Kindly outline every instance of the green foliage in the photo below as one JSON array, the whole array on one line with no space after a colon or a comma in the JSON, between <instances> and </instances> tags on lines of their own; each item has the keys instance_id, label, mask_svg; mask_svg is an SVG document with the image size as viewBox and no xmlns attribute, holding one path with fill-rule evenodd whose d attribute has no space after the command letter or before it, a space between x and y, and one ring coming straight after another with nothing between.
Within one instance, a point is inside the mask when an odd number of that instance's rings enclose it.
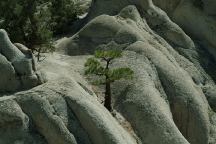
<instances>
[{"instance_id":1,"label":"green foliage","mask_svg":"<svg viewBox=\"0 0 216 144\"><path fill-rule=\"evenodd\" d=\"M193 0L193 2L194 6L202 10L204 9L204 2L201 0Z\"/></svg>"},{"instance_id":2,"label":"green foliage","mask_svg":"<svg viewBox=\"0 0 216 144\"><path fill-rule=\"evenodd\" d=\"M41 52L54 51L54 46L53 48L52 42L53 34L58 34L67 31L69 26L73 22L78 19L78 14L80 13L80 9L73 0L0 0L0 28L5 29L9 34L10 39L14 42L22 43L34 51Z\"/></svg>"},{"instance_id":3,"label":"green foliage","mask_svg":"<svg viewBox=\"0 0 216 144\"><path fill-rule=\"evenodd\" d=\"M36 13L35 12L33 18L34 24L33 21L31 26L34 26L34 29L33 27L31 28L32 32L30 34L33 36L31 42L33 41L35 46L38 47L42 46L43 47L47 47L48 52L49 51L51 47L53 50L52 45L52 41L53 31L52 33L50 25L51 19L51 11L50 13L48 5L44 5L46 6L42 6L38 7ZM44 50L46 51L45 48Z\"/></svg>"},{"instance_id":4,"label":"green foliage","mask_svg":"<svg viewBox=\"0 0 216 144\"><path fill-rule=\"evenodd\" d=\"M125 67L121 68L110 69L110 66L113 60L122 56L122 51L116 50L110 50L106 51L96 51L94 56L93 58L89 58L85 64L86 69L85 72L86 75L92 75L103 76L103 78L93 83L96 84L102 84L107 83L105 82L111 83L117 80L124 79L132 79L133 75L133 71L129 68ZM101 61L98 60L100 59Z\"/></svg>"},{"instance_id":5,"label":"green foliage","mask_svg":"<svg viewBox=\"0 0 216 144\"><path fill-rule=\"evenodd\" d=\"M89 58L85 64L85 68L86 66L87 68L85 72L86 75L90 74L103 75L105 74L105 70L104 66L103 68L101 64L97 59L93 58Z\"/></svg>"},{"instance_id":6,"label":"green foliage","mask_svg":"<svg viewBox=\"0 0 216 144\"><path fill-rule=\"evenodd\" d=\"M52 25L54 33L60 34L59 33L67 32L69 25L71 25L74 21L78 19L78 16L80 12L80 10L79 8L73 0L51 0L52 4L51 8L52 16Z\"/></svg>"},{"instance_id":7,"label":"green foliage","mask_svg":"<svg viewBox=\"0 0 216 144\"><path fill-rule=\"evenodd\" d=\"M50 49L51 45L52 33L50 25L50 20L49 18L51 15L50 11L48 7L48 3L43 3L43 1L41 0L2 0L0 3L0 8L4 10L0 13L0 17L3 19L3 23L1 23L0 27L6 30L9 34L10 38L13 42L17 42L22 43L26 45L33 50L37 50L41 47L47 46L48 45L47 49Z\"/></svg>"},{"instance_id":8,"label":"green foliage","mask_svg":"<svg viewBox=\"0 0 216 144\"><path fill-rule=\"evenodd\" d=\"M134 72L129 68L120 68L116 69L110 70L108 74L111 82L116 81L114 80L127 79L132 79L133 78L133 74Z\"/></svg>"},{"instance_id":9,"label":"green foliage","mask_svg":"<svg viewBox=\"0 0 216 144\"><path fill-rule=\"evenodd\" d=\"M112 96L111 89L111 83L115 82L116 80L125 79L132 79L134 73L130 68L126 67L114 68L115 69L110 68L110 66L114 60L121 57L122 55L122 51L116 50L103 50L105 51L99 50L101 51L96 51L94 57L88 59L85 64L85 69L86 67L85 74L88 75L95 75L101 78L96 80L92 83L97 85L104 84L105 86L105 100L104 105L110 112L113 110L112 105L111 94Z\"/></svg>"},{"instance_id":10,"label":"green foliage","mask_svg":"<svg viewBox=\"0 0 216 144\"><path fill-rule=\"evenodd\" d=\"M1 24L1 28L2 28L6 29L9 33L12 40L17 42L24 43L25 35L25 30L28 29L29 25L28 24L28 17L26 16L30 14L29 13L27 14L27 11L25 12L26 7L28 7L26 1L16 0L4 0L0 1L0 9L2 10L0 14L1 18L5 21ZM28 13L29 12L31 11L32 7L28 9Z\"/></svg>"},{"instance_id":11,"label":"green foliage","mask_svg":"<svg viewBox=\"0 0 216 144\"><path fill-rule=\"evenodd\" d=\"M122 55L122 51L117 50L113 50L105 51L99 50L95 52L95 56L96 58L100 58L109 60L110 58L110 60L121 57Z\"/></svg>"}]
</instances>

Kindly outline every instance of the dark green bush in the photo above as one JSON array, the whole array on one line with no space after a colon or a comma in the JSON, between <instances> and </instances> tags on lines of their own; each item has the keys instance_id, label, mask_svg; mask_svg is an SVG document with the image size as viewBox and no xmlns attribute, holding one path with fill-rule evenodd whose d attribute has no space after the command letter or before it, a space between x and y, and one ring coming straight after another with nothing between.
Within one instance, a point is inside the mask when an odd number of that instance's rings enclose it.
<instances>
[{"instance_id":1,"label":"dark green bush","mask_svg":"<svg viewBox=\"0 0 216 144\"><path fill-rule=\"evenodd\" d=\"M193 0L194 7L195 6L198 8L202 10L204 9L204 2L201 0Z\"/></svg>"},{"instance_id":2,"label":"dark green bush","mask_svg":"<svg viewBox=\"0 0 216 144\"><path fill-rule=\"evenodd\" d=\"M52 19L53 23L52 22L53 31L54 33L59 34L66 32L67 32L68 29L67 29L74 21L78 19L78 15L80 10L79 9L77 5L76 5L74 1L70 0L51 0L52 2L51 11L52 15Z\"/></svg>"},{"instance_id":3,"label":"dark green bush","mask_svg":"<svg viewBox=\"0 0 216 144\"><path fill-rule=\"evenodd\" d=\"M52 33L50 25L51 19L48 18L52 16L48 7L48 6L41 5L40 1L32 0L2 0L0 3L0 9L2 9L3 10L0 15L3 20L1 24L1 28L5 29L9 34L10 37L13 42L17 42L22 43L26 45L30 48L34 50L36 50L39 45L43 44L48 43L50 42L52 37Z\"/></svg>"},{"instance_id":4,"label":"dark green bush","mask_svg":"<svg viewBox=\"0 0 216 144\"><path fill-rule=\"evenodd\" d=\"M5 29L9 34L10 39L14 42L18 42L24 44L31 49L38 52L39 56L41 52L52 51L55 49L52 45L52 40L53 34L61 34L68 31L68 27L70 27L74 21L78 19L78 15L81 11L76 3L72 0L0 0L0 28Z\"/></svg>"}]
</instances>

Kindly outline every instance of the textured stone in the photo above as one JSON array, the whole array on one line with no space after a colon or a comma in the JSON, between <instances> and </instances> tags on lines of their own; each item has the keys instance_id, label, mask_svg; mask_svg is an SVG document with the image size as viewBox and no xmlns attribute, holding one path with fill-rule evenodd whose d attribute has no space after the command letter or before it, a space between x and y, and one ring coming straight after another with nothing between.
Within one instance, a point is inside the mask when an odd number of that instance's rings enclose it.
<instances>
[{"instance_id":1,"label":"textured stone","mask_svg":"<svg viewBox=\"0 0 216 144\"><path fill-rule=\"evenodd\" d=\"M40 77L40 75L36 74L36 62L35 62L33 54L24 46L20 44L16 44L19 48L19 49L13 44L11 42L6 32L6 31L1 29L0 32L0 76L1 74L0 81L0 92L10 92L31 88L40 84L46 81L44 77Z\"/></svg>"},{"instance_id":2,"label":"textured stone","mask_svg":"<svg viewBox=\"0 0 216 144\"><path fill-rule=\"evenodd\" d=\"M148 8L143 7L144 11L148 10L141 16L135 6L129 6L125 8L116 16L101 15L92 20L75 35L59 44L69 55L92 53L97 49L103 49L111 46L126 50L125 55L125 59L120 59L114 66L124 65L132 68L135 72L135 81L130 85L124 86L128 82L113 84L117 89L113 91L114 95L114 104L119 111L124 115L131 124L144 143L178 143L207 144L210 137L210 128L211 126L208 113L209 109L209 103L213 109L214 94L210 94L212 99L207 100L204 89L211 90L207 85L215 86L213 80L209 75L202 63L198 61L205 58L204 53L202 58L200 58L200 50L189 36L176 24L170 19L164 11L152 5ZM115 10L112 6L108 7L113 11L107 13L110 14L122 6L118 5ZM93 6L100 7L97 3L103 5L99 1ZM149 131L145 131L147 128ZM94 10L92 11L97 14ZM106 9L103 12L105 13Z\"/></svg>"},{"instance_id":3,"label":"textured stone","mask_svg":"<svg viewBox=\"0 0 216 144\"><path fill-rule=\"evenodd\" d=\"M7 130L3 136L0 129L0 144L22 143L45 144L75 143L80 144L158 144L214 144L216 140L216 94L215 89L216 73L214 29L215 27L214 8L215 1L211 0L202 1L198 0L152 0L101 0L93 0L89 13L85 20L89 22L72 37L59 40L56 45L58 51L67 55L56 54L46 54L47 58L41 63L38 69L46 71L48 82L35 88L12 95L0 97L0 127ZM123 50L123 57L112 63L112 67L126 66L134 70L134 78L130 80L123 80L113 83L112 88L113 105L116 112L123 116L124 121L119 124L97 99L103 99L98 90L103 91L102 87L91 86L82 74L84 73L84 63L96 49L110 49L115 48ZM11 77L10 84L19 89L20 79L14 79L14 73L33 73L37 69L32 66L27 66L31 62L25 59L16 61L16 57L25 58L30 56L27 48L20 44L15 44L19 51L14 50L13 45L7 46L13 48L6 53L0 53L0 61L3 67L0 72L5 73L6 77L0 77L3 80L7 82L7 77ZM8 89L12 87L0 83L0 88ZM35 72L43 80L43 73ZM10 61L15 59L16 66ZM8 53L13 55L7 59ZM26 85L33 82L25 81ZM128 123L126 127L123 123Z\"/></svg>"}]
</instances>

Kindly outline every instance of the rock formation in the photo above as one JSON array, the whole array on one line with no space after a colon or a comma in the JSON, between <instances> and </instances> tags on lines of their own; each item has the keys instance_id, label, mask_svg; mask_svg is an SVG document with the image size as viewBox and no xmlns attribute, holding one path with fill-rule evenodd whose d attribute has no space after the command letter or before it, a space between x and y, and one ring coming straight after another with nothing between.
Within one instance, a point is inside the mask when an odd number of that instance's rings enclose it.
<instances>
[{"instance_id":1,"label":"rock formation","mask_svg":"<svg viewBox=\"0 0 216 144\"><path fill-rule=\"evenodd\" d=\"M81 58L79 60L64 56L54 55L44 61L41 65L48 75L48 82L42 85L27 91L0 98L0 144L6 144L17 143L30 144L28 143L37 144L94 144L136 144L136 140L124 129L120 125L106 109L97 101L96 96L87 83L78 72L74 70L79 70L83 63L79 65Z\"/></svg>"},{"instance_id":2,"label":"rock formation","mask_svg":"<svg viewBox=\"0 0 216 144\"><path fill-rule=\"evenodd\" d=\"M212 121L212 117L214 117L216 92L214 92L215 86L215 74L210 70L215 69L215 62L214 57L207 47L200 44L193 40L161 9L154 5L152 1L95 1L94 0L88 18L90 22L72 37L67 39L57 46L64 48L66 53L70 55L91 54L97 49L108 47L112 42L112 46L125 50L125 58L116 63L116 65L126 65L132 68L135 72L137 79L126 87L125 82L117 83L113 88L118 87L114 92L116 109L121 112L132 125L143 143L158 143L162 144L175 143L175 144L182 143L201 144L214 143L215 139L215 127ZM134 3L135 6L126 6ZM119 87L122 85L121 92ZM119 10L119 14L115 15Z\"/></svg>"},{"instance_id":3,"label":"rock formation","mask_svg":"<svg viewBox=\"0 0 216 144\"><path fill-rule=\"evenodd\" d=\"M146 19L149 25L153 25L155 26L150 28L154 29L161 28L166 24L163 19L166 14L177 24L192 37L201 44L201 46L208 50L209 53L215 57L216 57L216 53L215 49L216 45L216 35L215 37L216 29L216 16L215 18L216 13L214 8L216 7L216 2L213 0L206 0L208 1L200 0L143 0L117 0L119 1L113 0L93 0L91 9L87 18L89 20L90 20L102 14L117 15L119 11L128 5L135 5L138 9L141 14L141 17ZM168 36L172 38L172 35ZM150 16L150 19L147 18Z\"/></svg>"},{"instance_id":4,"label":"rock formation","mask_svg":"<svg viewBox=\"0 0 216 144\"><path fill-rule=\"evenodd\" d=\"M37 72L36 69L34 58L31 52L26 47L21 44L12 44L5 30L0 30L0 76L1 74L0 81L0 92L11 92L26 89L31 88L38 85L43 83L46 79L40 74L42 73Z\"/></svg>"},{"instance_id":5,"label":"rock formation","mask_svg":"<svg viewBox=\"0 0 216 144\"><path fill-rule=\"evenodd\" d=\"M190 144L216 144L216 80L215 37L215 2L211 0L204 1L198 0L106 0L93 0L89 13L85 20L87 24L70 38L65 38L57 43L58 52L52 55L47 55L47 59L41 62L38 69L46 71L48 82L31 89L6 96L0 97L0 144L9 144L14 143L31 144ZM135 72L134 79L130 81L126 80L115 82L112 86L113 105L117 116L113 117L98 100L101 96L83 75L85 61L96 49L110 49L115 48L123 50L123 57L114 62L111 66L128 66ZM4 64L5 68L0 70L0 74L9 74L4 77L0 77L0 89L8 90L4 87L6 82L18 89L20 80L15 80L15 73L24 74L34 74L36 70L28 58L29 54L27 49L20 44L11 44L5 32L1 31L0 36L7 39L1 39L0 56L7 58L0 58L0 63ZM118 117L123 117L124 125ZM12 78L11 82L4 78Z\"/></svg>"}]
</instances>

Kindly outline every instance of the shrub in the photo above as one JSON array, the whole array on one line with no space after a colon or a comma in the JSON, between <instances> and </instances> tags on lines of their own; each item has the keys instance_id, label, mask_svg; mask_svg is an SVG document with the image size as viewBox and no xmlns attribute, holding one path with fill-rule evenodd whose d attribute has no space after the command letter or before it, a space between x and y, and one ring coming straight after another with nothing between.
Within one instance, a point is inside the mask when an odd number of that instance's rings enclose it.
<instances>
[{"instance_id":1,"label":"shrub","mask_svg":"<svg viewBox=\"0 0 216 144\"><path fill-rule=\"evenodd\" d=\"M194 6L202 10L204 9L204 2L201 0L193 0L193 2Z\"/></svg>"},{"instance_id":2,"label":"shrub","mask_svg":"<svg viewBox=\"0 0 216 144\"><path fill-rule=\"evenodd\" d=\"M3 20L1 24L1 28L5 29L9 34L10 38L13 42L17 42L25 44L28 47L34 51L38 52L38 60L41 52L53 50L52 42L51 41L52 37L52 33L50 24L51 20L51 13L49 7L49 3L44 3L43 1L35 0L4 0L0 2L0 7L3 11L0 14Z\"/></svg>"},{"instance_id":3,"label":"shrub","mask_svg":"<svg viewBox=\"0 0 216 144\"><path fill-rule=\"evenodd\" d=\"M56 34L60 34L66 32L67 32L68 28L72 23L78 19L78 16L81 11L76 3L72 0L51 0L52 4L51 8L52 18L52 28L54 33Z\"/></svg>"},{"instance_id":4,"label":"shrub","mask_svg":"<svg viewBox=\"0 0 216 144\"><path fill-rule=\"evenodd\" d=\"M67 32L69 25L73 23L74 21L78 19L78 14L81 12L78 5L72 0L0 0L0 28L5 29L9 34L10 39L14 42L22 43L34 51L38 52L38 60L41 52L53 51L55 49L52 45L52 40L53 34L61 34Z\"/></svg>"}]
</instances>

